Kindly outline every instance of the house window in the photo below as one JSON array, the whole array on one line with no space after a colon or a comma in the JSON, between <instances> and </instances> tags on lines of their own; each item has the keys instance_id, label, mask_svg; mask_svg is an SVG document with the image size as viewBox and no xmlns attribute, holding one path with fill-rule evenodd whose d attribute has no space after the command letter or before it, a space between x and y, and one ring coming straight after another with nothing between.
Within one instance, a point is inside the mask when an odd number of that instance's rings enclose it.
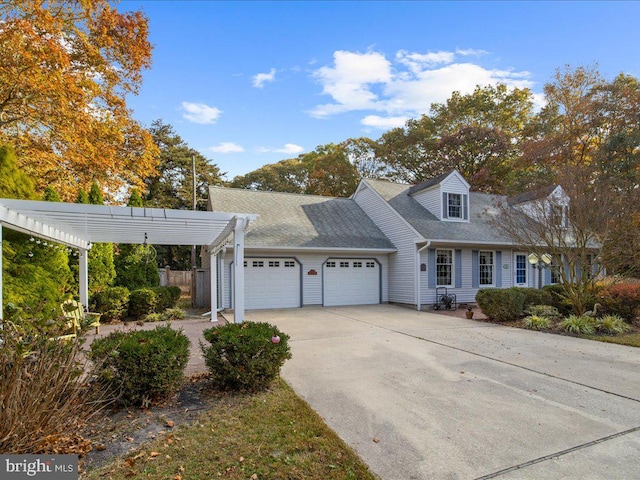
<instances>
[{"instance_id":1,"label":"house window","mask_svg":"<svg viewBox=\"0 0 640 480\"><path fill-rule=\"evenodd\" d=\"M516 254L516 265L515 269L516 279L516 284L523 285L527 283L527 256L523 254Z\"/></svg>"},{"instance_id":2,"label":"house window","mask_svg":"<svg viewBox=\"0 0 640 480\"><path fill-rule=\"evenodd\" d=\"M348 268L349 266L349 262L347 261L341 261L340 263L340 267L343 268Z\"/></svg>"},{"instance_id":3,"label":"house window","mask_svg":"<svg viewBox=\"0 0 640 480\"><path fill-rule=\"evenodd\" d=\"M268 263L269 267L278 267L280 266L280 262L278 261L269 261Z\"/></svg>"},{"instance_id":4,"label":"house window","mask_svg":"<svg viewBox=\"0 0 640 480\"><path fill-rule=\"evenodd\" d=\"M336 262L334 261L327 261L326 263L326 267L331 268L335 268L336 266Z\"/></svg>"},{"instance_id":5,"label":"house window","mask_svg":"<svg viewBox=\"0 0 640 480\"><path fill-rule=\"evenodd\" d=\"M462 194L448 193L448 218L457 218L462 219L463 215L462 214Z\"/></svg>"},{"instance_id":6,"label":"house window","mask_svg":"<svg viewBox=\"0 0 640 480\"><path fill-rule=\"evenodd\" d=\"M493 277L494 273L494 252L488 251L479 251L479 284L482 286L493 285L494 283Z\"/></svg>"},{"instance_id":7,"label":"house window","mask_svg":"<svg viewBox=\"0 0 640 480\"><path fill-rule=\"evenodd\" d=\"M295 262L293 261L285 261L284 263L284 267L287 268L291 268L295 267Z\"/></svg>"},{"instance_id":8,"label":"house window","mask_svg":"<svg viewBox=\"0 0 640 480\"><path fill-rule=\"evenodd\" d=\"M437 286L449 286L453 285L453 250L442 250L438 249L436 252L436 276Z\"/></svg>"},{"instance_id":9,"label":"house window","mask_svg":"<svg viewBox=\"0 0 640 480\"><path fill-rule=\"evenodd\" d=\"M560 275L558 272L558 268L556 262L554 261L549 265L550 273L550 284L557 284L561 283L561 280Z\"/></svg>"}]
</instances>

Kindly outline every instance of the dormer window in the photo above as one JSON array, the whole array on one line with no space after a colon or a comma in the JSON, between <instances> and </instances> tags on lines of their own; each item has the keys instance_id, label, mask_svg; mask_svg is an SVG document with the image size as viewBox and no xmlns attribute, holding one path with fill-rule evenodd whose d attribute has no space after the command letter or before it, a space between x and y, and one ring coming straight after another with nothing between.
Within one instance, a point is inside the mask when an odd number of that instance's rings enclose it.
<instances>
[{"instance_id":1,"label":"dormer window","mask_svg":"<svg viewBox=\"0 0 640 480\"><path fill-rule=\"evenodd\" d=\"M455 218L462 219L462 194L448 193L448 218Z\"/></svg>"},{"instance_id":2,"label":"dormer window","mask_svg":"<svg viewBox=\"0 0 640 480\"><path fill-rule=\"evenodd\" d=\"M444 192L442 196L443 204L443 218L451 220L468 220L468 195L457 193L450 193Z\"/></svg>"}]
</instances>

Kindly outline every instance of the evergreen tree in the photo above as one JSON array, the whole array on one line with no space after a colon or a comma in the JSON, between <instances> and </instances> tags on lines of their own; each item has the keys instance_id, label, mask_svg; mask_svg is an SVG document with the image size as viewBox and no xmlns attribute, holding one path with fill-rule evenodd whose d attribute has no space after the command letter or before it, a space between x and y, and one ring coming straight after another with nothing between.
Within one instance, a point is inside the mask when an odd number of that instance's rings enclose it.
<instances>
[{"instance_id":1,"label":"evergreen tree","mask_svg":"<svg viewBox=\"0 0 640 480\"><path fill-rule=\"evenodd\" d=\"M112 285L116 276L116 271L114 261L114 246L110 243L95 243L89 251L88 260L89 289L92 294L103 290ZM104 205L104 199L100 188L95 180L92 184L88 195L81 189L78 195L78 199L84 199L86 196L87 202L81 202L97 205Z\"/></svg>"},{"instance_id":2,"label":"evergreen tree","mask_svg":"<svg viewBox=\"0 0 640 480\"><path fill-rule=\"evenodd\" d=\"M5 318L9 318L11 313L6 308L9 303L23 310L25 320L36 316L48 319L57 318L60 312L60 305L72 289L72 276L69 268L67 249L31 236L5 228L3 232L2 250L3 258L3 308L6 314ZM33 199L37 198L34 188L34 182L17 167L17 162L13 149L6 147L0 147L0 198ZM54 190L48 194L53 197Z\"/></svg>"}]
</instances>

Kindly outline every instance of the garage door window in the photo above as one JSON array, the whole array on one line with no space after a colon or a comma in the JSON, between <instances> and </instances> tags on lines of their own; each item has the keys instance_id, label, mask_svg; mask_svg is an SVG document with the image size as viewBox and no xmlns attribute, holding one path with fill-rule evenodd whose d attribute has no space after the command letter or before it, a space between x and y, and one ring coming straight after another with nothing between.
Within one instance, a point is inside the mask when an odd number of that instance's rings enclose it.
<instances>
[{"instance_id":1,"label":"garage door window","mask_svg":"<svg viewBox=\"0 0 640 480\"><path fill-rule=\"evenodd\" d=\"M336 262L334 261L330 261L326 262L326 267L331 268L335 268L336 266Z\"/></svg>"},{"instance_id":2,"label":"garage door window","mask_svg":"<svg viewBox=\"0 0 640 480\"><path fill-rule=\"evenodd\" d=\"M269 261L269 267L278 267L280 266L280 262L278 261Z\"/></svg>"},{"instance_id":3,"label":"garage door window","mask_svg":"<svg viewBox=\"0 0 640 480\"><path fill-rule=\"evenodd\" d=\"M295 262L293 261L285 261L284 263L284 267L287 268L295 268Z\"/></svg>"},{"instance_id":4,"label":"garage door window","mask_svg":"<svg viewBox=\"0 0 640 480\"><path fill-rule=\"evenodd\" d=\"M353 267L356 268L362 268L362 262L353 262Z\"/></svg>"},{"instance_id":5,"label":"garage door window","mask_svg":"<svg viewBox=\"0 0 640 480\"><path fill-rule=\"evenodd\" d=\"M366 262L366 267L369 268L375 268L375 263L373 262Z\"/></svg>"},{"instance_id":6,"label":"garage door window","mask_svg":"<svg viewBox=\"0 0 640 480\"><path fill-rule=\"evenodd\" d=\"M343 268L348 268L349 266L349 262L345 262L341 261L340 263L340 267Z\"/></svg>"},{"instance_id":7,"label":"garage door window","mask_svg":"<svg viewBox=\"0 0 640 480\"><path fill-rule=\"evenodd\" d=\"M252 264L253 267L256 268L264 267L264 262L262 261L253 261Z\"/></svg>"}]
</instances>

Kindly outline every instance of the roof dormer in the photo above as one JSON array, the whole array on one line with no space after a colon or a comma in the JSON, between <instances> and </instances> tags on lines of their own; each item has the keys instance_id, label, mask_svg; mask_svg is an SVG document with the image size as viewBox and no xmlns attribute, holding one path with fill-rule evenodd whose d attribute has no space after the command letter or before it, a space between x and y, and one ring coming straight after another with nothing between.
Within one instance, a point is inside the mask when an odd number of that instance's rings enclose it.
<instances>
[{"instance_id":1,"label":"roof dormer","mask_svg":"<svg viewBox=\"0 0 640 480\"><path fill-rule=\"evenodd\" d=\"M411 187L408 194L435 216L441 220L446 221L469 222L469 192L470 186L458 171L454 170Z\"/></svg>"}]
</instances>

